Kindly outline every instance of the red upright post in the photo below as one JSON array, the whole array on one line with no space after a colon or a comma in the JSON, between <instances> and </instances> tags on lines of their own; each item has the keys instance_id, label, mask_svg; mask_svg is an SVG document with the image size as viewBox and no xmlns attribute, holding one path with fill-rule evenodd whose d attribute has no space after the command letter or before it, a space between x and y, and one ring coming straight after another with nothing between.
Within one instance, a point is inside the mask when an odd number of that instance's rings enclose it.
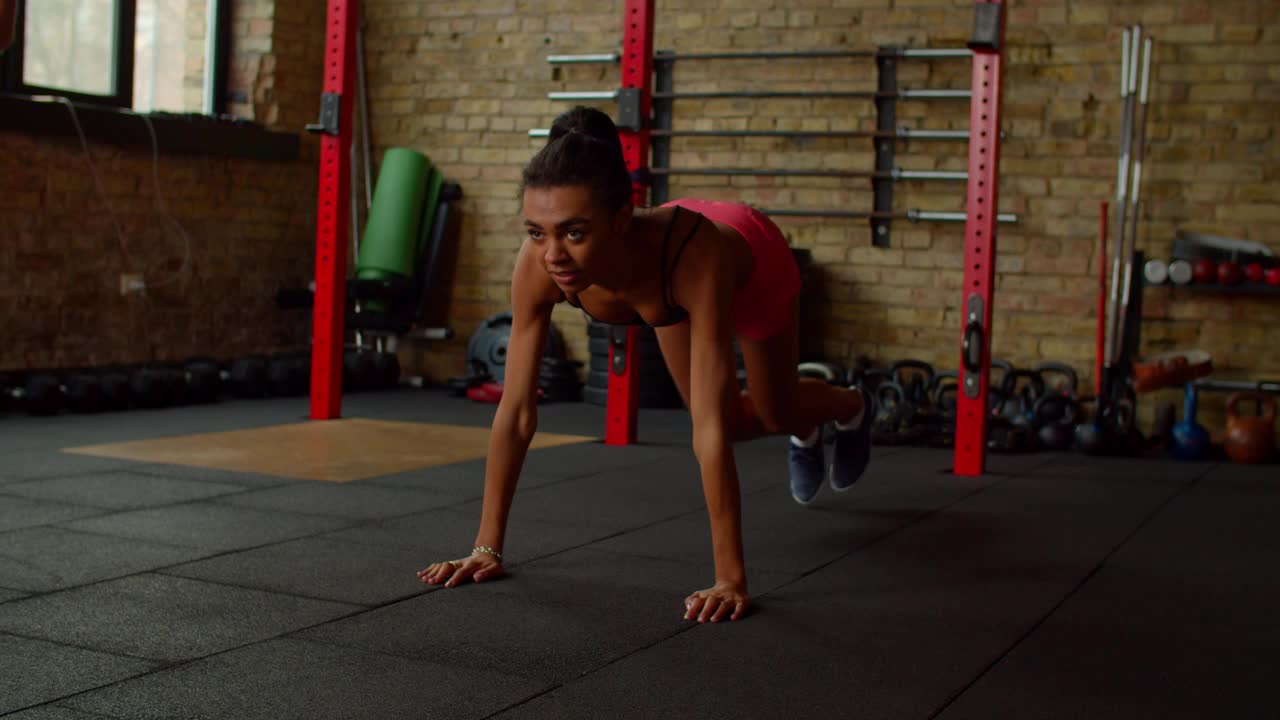
<instances>
[{"instance_id":1,"label":"red upright post","mask_svg":"<svg viewBox=\"0 0 1280 720\"><path fill-rule=\"evenodd\" d=\"M639 112L632 127L621 126L619 133L626 165L633 178L633 203L637 206L647 205L648 185L642 178L648 166L650 150L650 133L648 125L652 103L653 38L655 11L655 0L626 0L624 12L624 33L621 60L622 92L639 96L628 99L620 96L620 107L627 103ZM636 442L638 398L638 329L634 327L614 328L615 333L625 333L625 346L617 336L610 344L610 374L607 405L606 445L626 445Z\"/></svg>"},{"instance_id":2,"label":"red upright post","mask_svg":"<svg viewBox=\"0 0 1280 720\"><path fill-rule=\"evenodd\" d=\"M320 122L307 128L321 134L317 216L315 293L314 297L311 387L311 419L333 419L341 416L341 405L348 237L350 218L350 150L352 139L352 109L355 97L355 35L359 0L329 0L326 19L327 32Z\"/></svg>"},{"instance_id":3,"label":"red upright post","mask_svg":"<svg viewBox=\"0 0 1280 720\"><path fill-rule=\"evenodd\" d=\"M969 46L973 52L972 88L967 196L966 242L962 305L963 327L953 473L957 475L981 475L985 469L988 422L988 388L993 290L997 248L998 172L1002 73L1001 66L1005 21L1003 0L976 0L974 34Z\"/></svg>"}]
</instances>

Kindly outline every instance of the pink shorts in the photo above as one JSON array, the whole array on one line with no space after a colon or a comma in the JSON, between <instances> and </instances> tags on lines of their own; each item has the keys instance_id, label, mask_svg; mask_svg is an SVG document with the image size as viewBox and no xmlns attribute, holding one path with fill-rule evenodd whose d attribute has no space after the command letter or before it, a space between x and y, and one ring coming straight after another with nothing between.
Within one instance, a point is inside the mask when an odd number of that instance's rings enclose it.
<instances>
[{"instance_id":1,"label":"pink shorts","mask_svg":"<svg viewBox=\"0 0 1280 720\"><path fill-rule=\"evenodd\" d=\"M688 199L681 199L665 203L663 207L678 206L701 214L713 221L721 223L738 231L747 242L754 256L754 270L748 283L736 292L733 310L735 334L756 341L766 340L784 329L792 319L795 309L794 301L801 289L800 274L786 237L769 218L753 208L742 204Z\"/></svg>"}]
</instances>

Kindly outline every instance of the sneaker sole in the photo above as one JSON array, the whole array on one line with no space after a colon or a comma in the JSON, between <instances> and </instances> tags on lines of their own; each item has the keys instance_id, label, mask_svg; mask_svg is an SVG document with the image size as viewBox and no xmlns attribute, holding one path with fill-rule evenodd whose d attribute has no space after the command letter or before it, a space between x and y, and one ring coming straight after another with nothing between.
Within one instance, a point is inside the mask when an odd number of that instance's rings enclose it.
<instances>
[{"instance_id":1,"label":"sneaker sole","mask_svg":"<svg viewBox=\"0 0 1280 720\"><path fill-rule=\"evenodd\" d=\"M817 495L807 501L797 498L793 493L792 497L795 502L799 505L803 507L810 506L817 497Z\"/></svg>"},{"instance_id":2,"label":"sneaker sole","mask_svg":"<svg viewBox=\"0 0 1280 720\"><path fill-rule=\"evenodd\" d=\"M835 482L835 477L834 458L832 463L828 470L828 484L835 493L844 493L854 489L865 472L870 459L868 456L868 463L864 465L861 471L853 482L843 487L838 486ZM863 417L863 422L870 426L872 420L870 416ZM868 410L873 410L875 406L873 402L870 408L864 408L864 413Z\"/></svg>"},{"instance_id":3,"label":"sneaker sole","mask_svg":"<svg viewBox=\"0 0 1280 720\"><path fill-rule=\"evenodd\" d=\"M834 480L835 477L834 464L828 469L828 481L827 483L834 492L839 493L845 493L855 488L858 484L857 480L844 487L837 485ZM860 473L859 478L860 480L861 475Z\"/></svg>"}]
</instances>

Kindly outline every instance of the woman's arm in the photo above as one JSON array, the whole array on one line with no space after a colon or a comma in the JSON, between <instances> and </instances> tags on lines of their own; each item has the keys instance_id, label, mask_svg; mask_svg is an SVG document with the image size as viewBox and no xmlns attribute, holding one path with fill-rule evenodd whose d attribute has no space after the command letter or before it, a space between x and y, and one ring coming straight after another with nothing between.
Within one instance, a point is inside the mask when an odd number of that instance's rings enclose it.
<instances>
[{"instance_id":1,"label":"woman's arm","mask_svg":"<svg viewBox=\"0 0 1280 720\"><path fill-rule=\"evenodd\" d=\"M503 393L492 423L488 449L480 527L475 539L475 547L491 548L498 554L503 552L507 522L521 467L537 426L537 399L539 370L549 328L551 312L559 297L558 291L540 266L526 242L518 255L512 281L512 326L507 348ZM486 552L474 552L469 559L437 563L418 574L424 581L434 584L443 581L450 587L469 578L481 581L501 574L501 562L497 556Z\"/></svg>"},{"instance_id":2,"label":"woman's arm","mask_svg":"<svg viewBox=\"0 0 1280 720\"><path fill-rule=\"evenodd\" d=\"M538 264L526 242L518 257L512 283L513 320L507 348L503 393L493 420L488 452L481 523L475 545L492 547L502 551L508 515L521 467L537 427L537 396L540 365L549 330L551 313L558 296L553 283Z\"/></svg>"},{"instance_id":3,"label":"woman's arm","mask_svg":"<svg viewBox=\"0 0 1280 720\"><path fill-rule=\"evenodd\" d=\"M699 464L711 528L716 586L693 594L687 602L686 618L717 621L726 616L736 620L749 606L741 529L740 490L732 448L732 426L738 393L732 347L733 323L734 265L720 236L707 228L692 239L672 281L675 301L686 309L690 318L690 407L693 423L693 448Z\"/></svg>"}]
</instances>

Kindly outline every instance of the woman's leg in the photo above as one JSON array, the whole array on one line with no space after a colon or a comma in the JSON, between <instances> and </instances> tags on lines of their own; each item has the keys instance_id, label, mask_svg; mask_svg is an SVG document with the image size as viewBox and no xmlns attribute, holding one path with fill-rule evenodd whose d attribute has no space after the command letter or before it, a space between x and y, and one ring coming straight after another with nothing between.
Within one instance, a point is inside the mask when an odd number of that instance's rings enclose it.
<instances>
[{"instance_id":1,"label":"woman's leg","mask_svg":"<svg viewBox=\"0 0 1280 720\"><path fill-rule=\"evenodd\" d=\"M657 339L669 372L687 408L690 404L690 370L691 366L690 327L688 323L681 323L676 325L655 328ZM738 441L747 440L767 434L753 409L750 397L745 392L740 395L740 400L734 420L733 440Z\"/></svg>"},{"instance_id":2,"label":"woman's leg","mask_svg":"<svg viewBox=\"0 0 1280 720\"><path fill-rule=\"evenodd\" d=\"M734 435L735 441L744 441L768 435L783 434L807 437L821 424L834 420L846 420L856 417L862 410L862 396L858 392L830 385L823 381L798 377L798 330L794 314L787 326L767 339L761 341L738 337L747 373L748 390L742 394ZM687 323L656 329L657 338L669 371L685 403L689 404L690 382L690 329Z\"/></svg>"},{"instance_id":3,"label":"woman's leg","mask_svg":"<svg viewBox=\"0 0 1280 720\"><path fill-rule=\"evenodd\" d=\"M797 377L798 340L797 319L794 311L783 328L758 341L740 338L747 369L748 388L752 401L752 407L761 419L761 429L768 434L785 433L793 436L788 449L791 494L798 503L806 505L812 501L827 477L833 490L842 492L851 488L864 472L870 457L870 418L861 391L831 385L822 380ZM827 464L819 430L828 423L835 423L834 453L831 465Z\"/></svg>"},{"instance_id":4,"label":"woman's leg","mask_svg":"<svg viewBox=\"0 0 1280 720\"><path fill-rule=\"evenodd\" d=\"M798 357L798 324L794 312L790 321L782 330L763 340L739 338L746 368L750 407L760 422L753 428L757 435L787 434L802 438L809 437L818 426L831 421L845 421L855 418L862 411L863 403L861 392L831 385L824 381L811 378L800 378L797 373Z\"/></svg>"}]
</instances>

